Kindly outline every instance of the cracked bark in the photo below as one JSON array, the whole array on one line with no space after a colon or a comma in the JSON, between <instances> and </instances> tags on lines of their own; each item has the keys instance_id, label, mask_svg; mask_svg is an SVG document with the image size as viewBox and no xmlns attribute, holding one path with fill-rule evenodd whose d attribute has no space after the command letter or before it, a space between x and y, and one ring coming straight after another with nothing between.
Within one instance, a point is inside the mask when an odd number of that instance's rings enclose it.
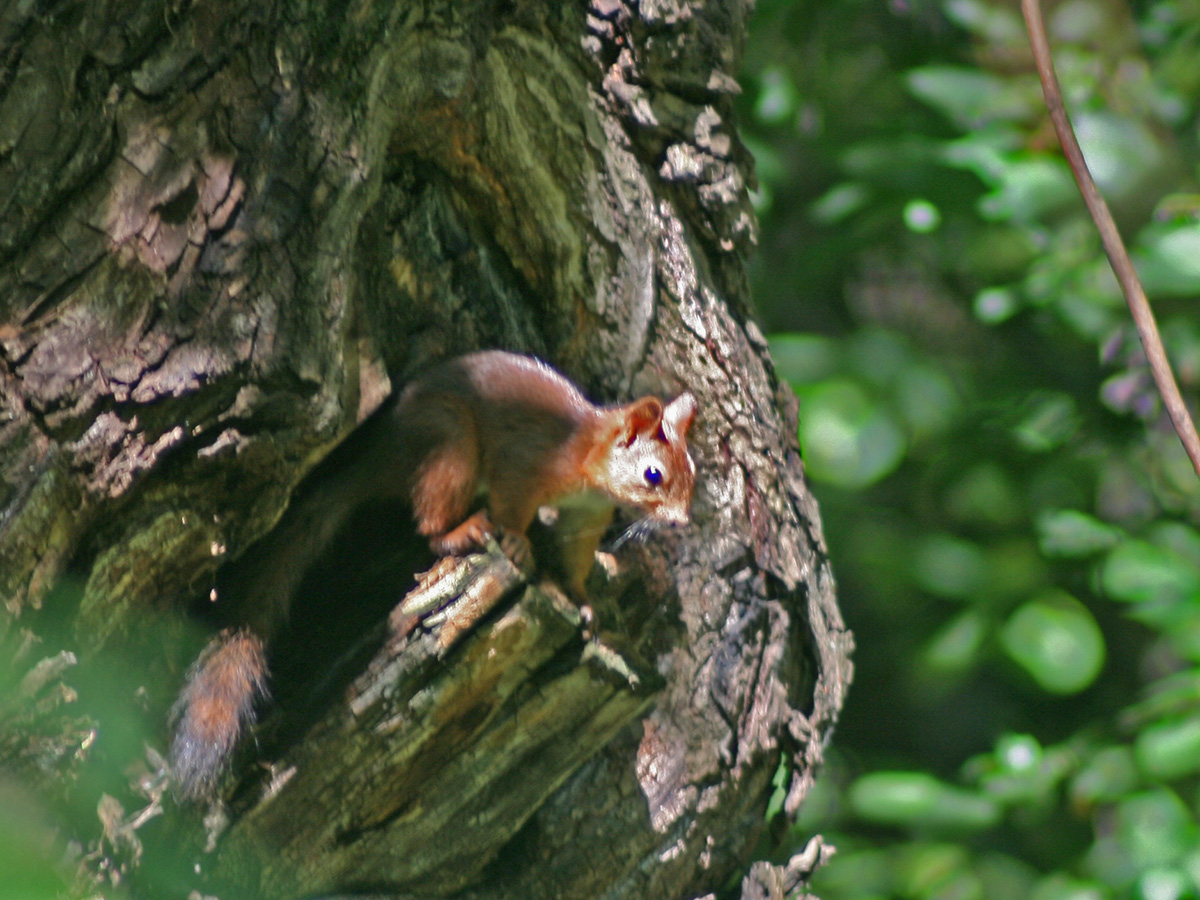
<instances>
[{"instance_id":1,"label":"cracked bark","mask_svg":"<svg viewBox=\"0 0 1200 900\"><path fill-rule=\"evenodd\" d=\"M417 628L380 625L415 571L410 534L376 510L345 539L367 562L327 560L292 625L292 662L277 665L279 704L250 755L230 793L230 822L210 853L197 846L179 883L238 896L358 890L467 897L688 897L713 893L750 868L780 761L790 766L786 814L794 813L811 783L850 677L849 638L836 607L818 514L797 458L795 401L776 377L749 308L743 261L755 234L745 184L750 165L730 116L747 2L423 3L66 2L0 12L0 597L0 643L26 687L0 709L0 754L11 771L42 771L40 790L61 794L103 756L123 770L142 750L105 743L111 713L70 691L74 679L123 661L112 704L131 707L161 748L170 700L194 647L182 612L207 596L223 564L272 527L296 484L404 379L433 360L485 345L527 350L550 359L600 401L690 388L702 401L691 441L700 471L692 529L622 548L603 593L616 599L601 649L581 641L574 614L549 585L504 584L479 615L465 610ZM198 840L200 812L167 802L168 839L142 827L143 866L124 861L135 886L163 845ZM786 867L756 866L743 883L744 896L781 896L821 857L818 846ZM304 641L370 597L340 648L315 651ZM100 788L75 789L72 802L95 810Z\"/></svg>"}]
</instances>

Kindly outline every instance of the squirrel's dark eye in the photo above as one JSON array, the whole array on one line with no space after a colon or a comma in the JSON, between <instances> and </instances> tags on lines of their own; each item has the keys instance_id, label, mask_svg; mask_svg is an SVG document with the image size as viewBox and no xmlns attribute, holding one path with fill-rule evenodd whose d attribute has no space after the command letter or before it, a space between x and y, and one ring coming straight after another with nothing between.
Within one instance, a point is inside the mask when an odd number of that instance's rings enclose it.
<instances>
[{"instance_id":1,"label":"squirrel's dark eye","mask_svg":"<svg viewBox=\"0 0 1200 900\"><path fill-rule=\"evenodd\" d=\"M660 485L663 479L662 473L657 467L651 466L646 468L644 475L645 481L652 487L656 487Z\"/></svg>"}]
</instances>

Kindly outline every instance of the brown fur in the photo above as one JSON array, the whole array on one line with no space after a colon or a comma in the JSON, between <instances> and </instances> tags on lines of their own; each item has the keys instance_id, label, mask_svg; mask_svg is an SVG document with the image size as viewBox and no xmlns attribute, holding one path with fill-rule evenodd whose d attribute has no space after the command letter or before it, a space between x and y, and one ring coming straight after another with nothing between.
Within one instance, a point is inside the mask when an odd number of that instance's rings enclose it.
<instances>
[{"instance_id":1,"label":"brown fur","mask_svg":"<svg viewBox=\"0 0 1200 900\"><path fill-rule=\"evenodd\" d=\"M241 730L241 723L250 719L254 703L266 693L266 664L261 640L247 630L231 631L225 630L212 641L196 662L175 708L176 725L172 751L172 770L181 794L190 799L210 794L225 761L231 753Z\"/></svg>"},{"instance_id":2,"label":"brown fur","mask_svg":"<svg viewBox=\"0 0 1200 900\"><path fill-rule=\"evenodd\" d=\"M245 628L220 634L195 664L179 701L172 749L173 771L182 796L193 798L210 795L265 686L264 647L286 616L290 599L304 572L356 508L369 499L399 498L410 502L418 532L428 538L435 554L461 554L479 545L498 528L509 537L504 546L511 552L529 546L524 537L540 506L577 503L574 520L587 523L560 548L568 588L580 597L614 504L639 508L655 524L678 525L688 522L696 469L687 451L686 436L697 406L687 393L666 406L651 396L623 406L597 407L569 381L536 359L502 351L485 351L450 360L406 387L393 408L360 429L357 461L300 495L279 525L241 560L239 623ZM488 489L487 511L467 516L481 482Z\"/></svg>"}]
</instances>

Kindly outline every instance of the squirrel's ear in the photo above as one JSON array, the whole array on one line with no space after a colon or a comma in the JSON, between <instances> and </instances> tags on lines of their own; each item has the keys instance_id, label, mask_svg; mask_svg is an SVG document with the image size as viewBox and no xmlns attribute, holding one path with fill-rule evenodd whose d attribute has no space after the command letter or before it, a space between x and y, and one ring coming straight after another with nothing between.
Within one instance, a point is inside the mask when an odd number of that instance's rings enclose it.
<instances>
[{"instance_id":1,"label":"squirrel's ear","mask_svg":"<svg viewBox=\"0 0 1200 900\"><path fill-rule=\"evenodd\" d=\"M675 440L684 438L691 425L697 411L697 404L693 395L685 392L668 404L663 413L663 424L665 433L668 439Z\"/></svg>"},{"instance_id":2,"label":"squirrel's ear","mask_svg":"<svg viewBox=\"0 0 1200 900\"><path fill-rule=\"evenodd\" d=\"M631 403L624 407L623 428L622 434L624 442L628 445L639 435L649 430L657 430L662 420L664 411L661 402L656 397L648 396Z\"/></svg>"}]
</instances>

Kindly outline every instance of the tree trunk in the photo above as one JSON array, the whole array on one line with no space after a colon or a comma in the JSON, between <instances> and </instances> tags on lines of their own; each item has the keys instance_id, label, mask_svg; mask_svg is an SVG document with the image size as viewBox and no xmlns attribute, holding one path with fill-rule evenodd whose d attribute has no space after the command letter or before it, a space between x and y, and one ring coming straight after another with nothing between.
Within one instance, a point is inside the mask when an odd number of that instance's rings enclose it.
<instances>
[{"instance_id":1,"label":"tree trunk","mask_svg":"<svg viewBox=\"0 0 1200 900\"><path fill-rule=\"evenodd\" d=\"M0 12L0 587L7 609L0 631L12 686L0 708L0 761L59 815L60 833L96 850L78 862L87 877L139 886L278 897L351 891L466 897L693 897L718 891L751 868L780 765L787 766L785 814L793 814L810 785L850 677L850 638L839 617L815 503L802 480L794 399L773 373L764 339L749 315L744 259L755 238L746 185L751 164L733 127L731 105L748 1L644 0L315 4L66 0ZM577 610L547 581L529 585L500 555L479 555L421 584L407 606L386 614L427 564L401 511L364 512L308 581L273 660L276 702L216 818L173 800L160 772L171 700L200 641L188 608L204 605L234 560L274 525L295 486L399 384L435 360L489 345L543 355L601 401L693 390L701 411L688 439L699 468L692 527L613 550L597 591L600 637L584 640ZM788 866L757 865L742 883L743 896L783 896L822 855L818 846ZM442 589L442 610L413 629L421 593Z\"/></svg>"}]
</instances>

